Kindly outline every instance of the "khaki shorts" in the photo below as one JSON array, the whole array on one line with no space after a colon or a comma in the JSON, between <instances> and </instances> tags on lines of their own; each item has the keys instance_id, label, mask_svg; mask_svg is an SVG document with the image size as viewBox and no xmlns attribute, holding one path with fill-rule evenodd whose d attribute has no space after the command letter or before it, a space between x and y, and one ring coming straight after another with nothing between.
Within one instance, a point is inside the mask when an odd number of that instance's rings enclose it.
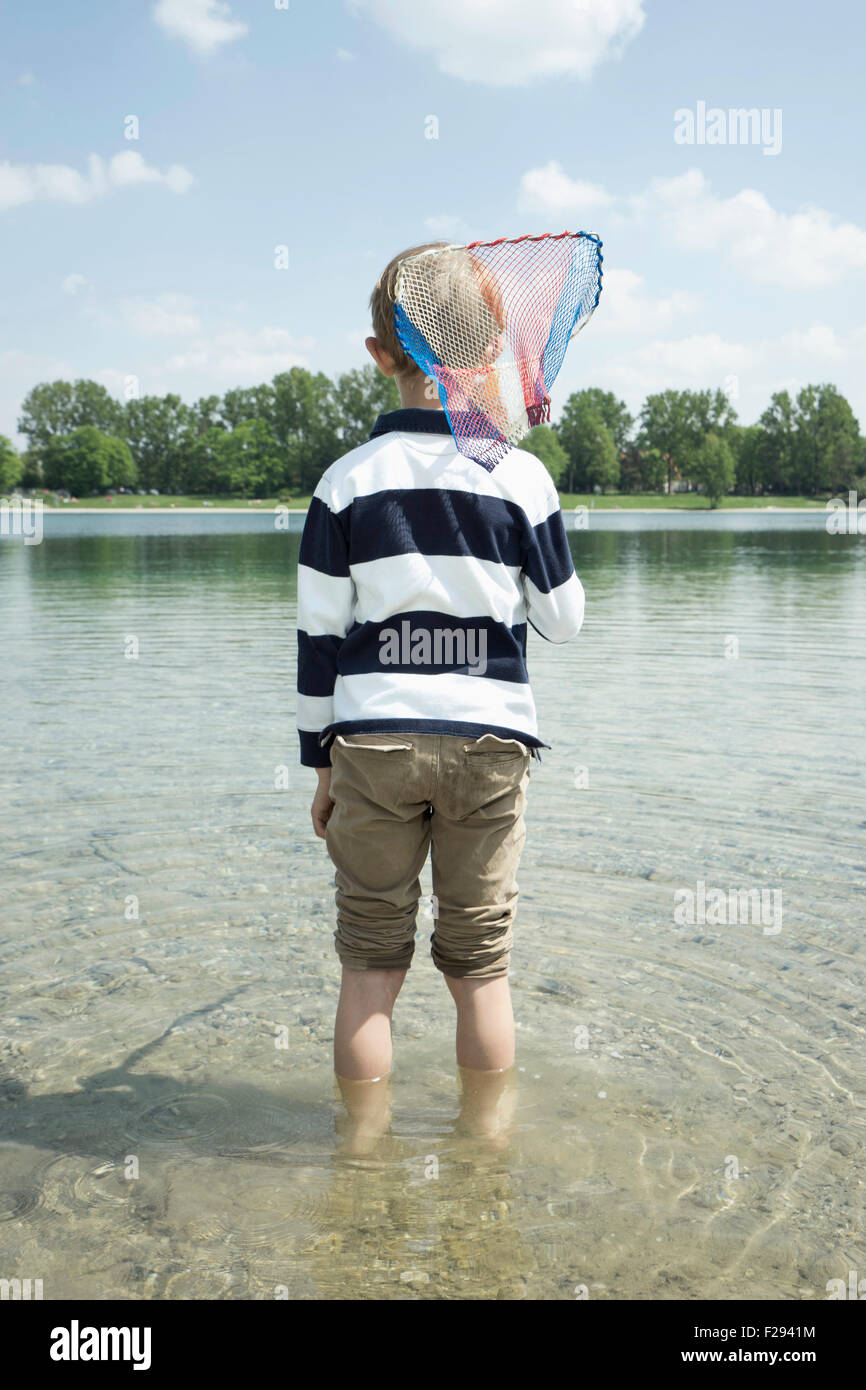
<instances>
[{"instance_id":1,"label":"khaki shorts","mask_svg":"<svg viewBox=\"0 0 866 1390\"><path fill-rule=\"evenodd\" d=\"M518 890L515 875L525 839L524 811L531 759L530 749L518 741L487 734L478 739L447 735L401 733L336 735L331 750L331 795L335 803L327 826L326 845L335 866L337 916L336 949L343 966L354 969L406 969L412 960L420 891L419 876L432 846L433 904L432 958L437 968L451 977L485 978L507 973Z\"/></svg>"}]
</instances>

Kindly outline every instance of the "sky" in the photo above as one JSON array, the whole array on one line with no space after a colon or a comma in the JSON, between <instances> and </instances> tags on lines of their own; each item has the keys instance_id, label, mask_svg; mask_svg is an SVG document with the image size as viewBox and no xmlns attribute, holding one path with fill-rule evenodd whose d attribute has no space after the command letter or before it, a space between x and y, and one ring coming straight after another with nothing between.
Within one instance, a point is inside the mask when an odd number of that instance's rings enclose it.
<instances>
[{"instance_id":1,"label":"sky","mask_svg":"<svg viewBox=\"0 0 866 1390\"><path fill-rule=\"evenodd\" d=\"M668 388L725 389L745 424L757 419L773 391L830 380L848 397L866 433L866 198L862 64L866 10L854 0L729 0L723 7L698 0L116 0L0 0L0 431L22 446L16 427L22 398L39 381L91 376L116 395L176 392L187 400L261 382L295 365L334 374L368 363L369 295L380 270L397 251L428 239L463 241L569 230L593 231L604 241L604 285L597 313L571 345L553 391L553 418L570 392L590 385L616 391L636 413L647 393Z\"/></svg>"}]
</instances>

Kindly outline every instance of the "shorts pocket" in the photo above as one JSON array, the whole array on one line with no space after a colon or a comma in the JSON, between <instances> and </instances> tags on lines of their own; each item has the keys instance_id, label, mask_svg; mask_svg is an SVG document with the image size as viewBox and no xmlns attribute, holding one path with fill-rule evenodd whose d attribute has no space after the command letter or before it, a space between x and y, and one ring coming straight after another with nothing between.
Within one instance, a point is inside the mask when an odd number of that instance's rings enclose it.
<instances>
[{"instance_id":1,"label":"shorts pocket","mask_svg":"<svg viewBox=\"0 0 866 1390\"><path fill-rule=\"evenodd\" d=\"M413 751L414 744L391 735L362 734L336 735L335 743L348 748L370 751Z\"/></svg>"},{"instance_id":2,"label":"shorts pocket","mask_svg":"<svg viewBox=\"0 0 866 1390\"><path fill-rule=\"evenodd\" d=\"M517 739L504 739L491 734L486 734L471 743L464 744L463 750L469 757L476 757L486 762L495 761L509 761L513 759L529 757L529 748Z\"/></svg>"}]
</instances>

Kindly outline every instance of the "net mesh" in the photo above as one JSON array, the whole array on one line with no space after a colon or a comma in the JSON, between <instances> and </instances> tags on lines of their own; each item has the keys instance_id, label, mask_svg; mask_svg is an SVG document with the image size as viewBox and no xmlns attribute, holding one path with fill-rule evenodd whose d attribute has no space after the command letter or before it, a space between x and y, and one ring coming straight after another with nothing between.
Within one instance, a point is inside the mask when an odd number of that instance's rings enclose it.
<instances>
[{"instance_id":1,"label":"net mesh","mask_svg":"<svg viewBox=\"0 0 866 1390\"><path fill-rule=\"evenodd\" d=\"M602 278L601 240L590 233L567 233L437 248L406 257L399 266L395 297L394 320L397 336L406 353L435 382L459 450L491 470L533 426L550 418L550 388L559 370L570 338L585 325L598 303Z\"/></svg>"}]
</instances>

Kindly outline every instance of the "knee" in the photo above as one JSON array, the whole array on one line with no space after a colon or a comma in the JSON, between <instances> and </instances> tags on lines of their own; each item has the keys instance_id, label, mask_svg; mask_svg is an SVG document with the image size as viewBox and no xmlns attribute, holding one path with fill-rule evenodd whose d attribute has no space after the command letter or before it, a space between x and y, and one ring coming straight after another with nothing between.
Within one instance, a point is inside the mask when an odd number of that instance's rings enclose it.
<instances>
[{"instance_id":1,"label":"knee","mask_svg":"<svg viewBox=\"0 0 866 1390\"><path fill-rule=\"evenodd\" d=\"M407 973L407 968L380 969L376 968L353 968L343 965L341 991L352 996L357 1006L366 1014L382 1012L390 1015Z\"/></svg>"},{"instance_id":2,"label":"knee","mask_svg":"<svg viewBox=\"0 0 866 1390\"><path fill-rule=\"evenodd\" d=\"M459 1011L469 1014L478 1009L486 1009L490 1002L498 999L500 995L509 994L508 974L506 970L496 974L481 976L452 976L443 972L446 983Z\"/></svg>"}]
</instances>

